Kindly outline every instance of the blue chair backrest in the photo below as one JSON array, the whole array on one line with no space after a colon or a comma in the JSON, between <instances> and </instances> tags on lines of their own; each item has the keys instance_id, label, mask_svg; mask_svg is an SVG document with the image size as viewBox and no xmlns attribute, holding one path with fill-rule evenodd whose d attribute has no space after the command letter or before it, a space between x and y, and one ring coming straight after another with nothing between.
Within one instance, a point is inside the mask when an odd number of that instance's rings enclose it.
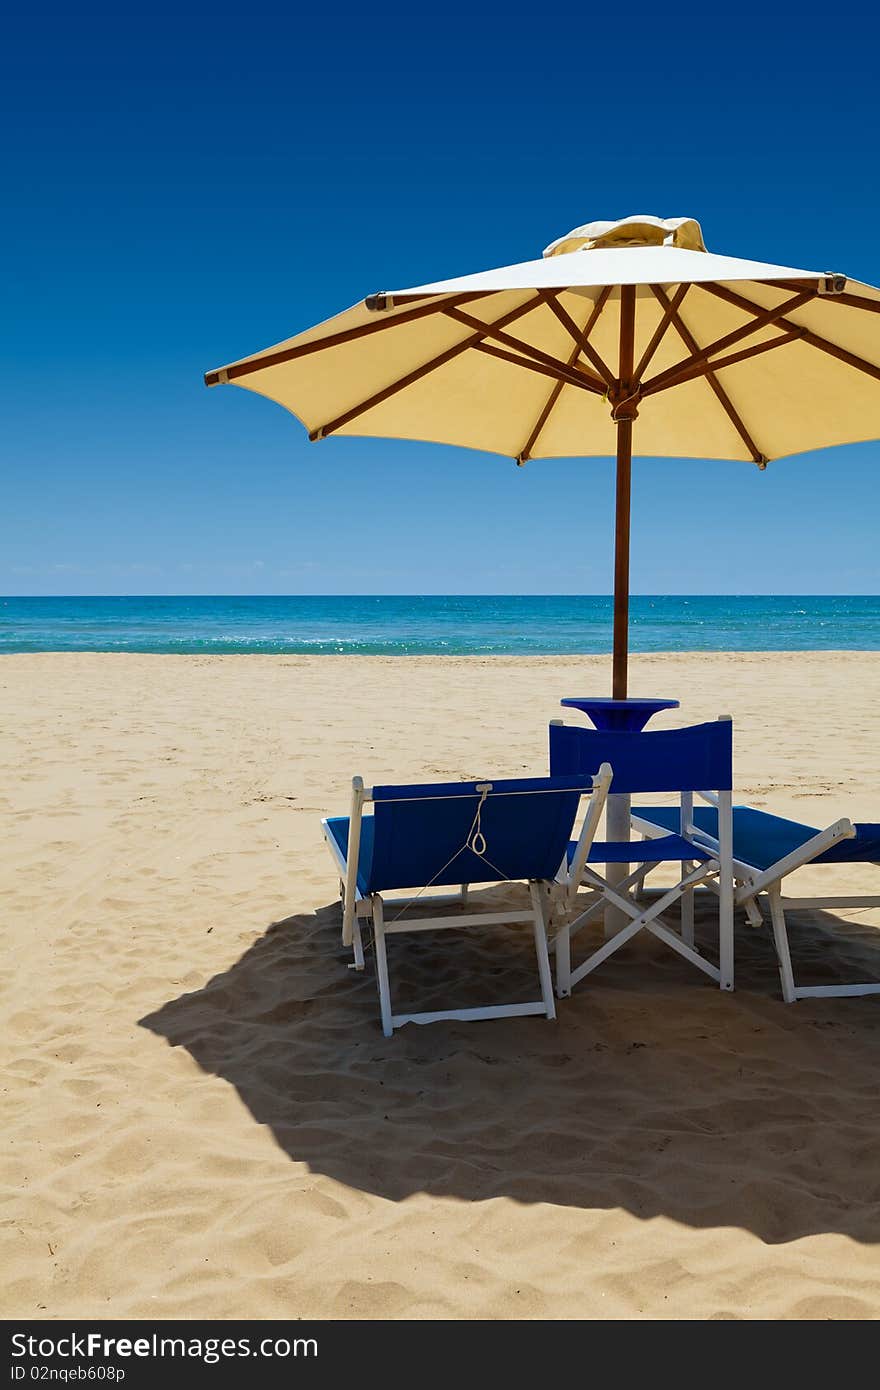
<instances>
[{"instance_id":1,"label":"blue chair backrest","mask_svg":"<svg viewBox=\"0 0 880 1390\"><path fill-rule=\"evenodd\" d=\"M553 776L594 775L603 761L610 763L613 771L611 794L710 790L719 791L732 790L732 721L715 720L704 724L671 730L633 732L598 730L559 724L550 724L550 771Z\"/></svg>"},{"instance_id":2,"label":"blue chair backrest","mask_svg":"<svg viewBox=\"0 0 880 1390\"><path fill-rule=\"evenodd\" d=\"M438 885L555 878L571 835L581 791L591 789L590 779L577 776L560 778L486 780L492 787L482 807L479 824L486 843L484 858L465 847L481 797L474 782L374 787L373 850L368 882L368 892Z\"/></svg>"}]
</instances>

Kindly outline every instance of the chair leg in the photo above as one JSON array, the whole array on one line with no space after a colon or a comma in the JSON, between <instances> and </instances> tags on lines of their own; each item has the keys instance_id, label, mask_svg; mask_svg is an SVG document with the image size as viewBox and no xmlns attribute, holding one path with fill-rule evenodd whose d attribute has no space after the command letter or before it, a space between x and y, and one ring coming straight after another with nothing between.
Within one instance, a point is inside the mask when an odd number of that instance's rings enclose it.
<instances>
[{"instance_id":1,"label":"chair leg","mask_svg":"<svg viewBox=\"0 0 880 1390\"><path fill-rule=\"evenodd\" d=\"M719 959L720 989L733 992L734 986L734 887L732 875L725 872L722 866L719 885Z\"/></svg>"},{"instance_id":2,"label":"chair leg","mask_svg":"<svg viewBox=\"0 0 880 1390\"><path fill-rule=\"evenodd\" d=\"M683 892L681 902L681 937L685 944L693 948L695 940L694 921L694 889L688 889ZM681 873L683 879L693 870L693 863L689 861L681 861Z\"/></svg>"},{"instance_id":3,"label":"chair leg","mask_svg":"<svg viewBox=\"0 0 880 1390\"><path fill-rule=\"evenodd\" d=\"M550 966L547 939L547 903L544 889L541 884L532 882L529 887L535 913L534 926L535 947L542 995L547 1018L551 1020L555 1019L556 1015L552 978Z\"/></svg>"},{"instance_id":4,"label":"chair leg","mask_svg":"<svg viewBox=\"0 0 880 1390\"><path fill-rule=\"evenodd\" d=\"M364 957L362 937L360 922L356 914L353 923L352 931L354 958L354 968L360 972L364 969Z\"/></svg>"},{"instance_id":5,"label":"chair leg","mask_svg":"<svg viewBox=\"0 0 880 1390\"><path fill-rule=\"evenodd\" d=\"M567 921L562 920L557 927L554 940L554 947L556 962L556 994L559 999L569 997L571 993L571 935L570 926Z\"/></svg>"},{"instance_id":6,"label":"chair leg","mask_svg":"<svg viewBox=\"0 0 880 1390\"><path fill-rule=\"evenodd\" d=\"M352 897L346 894L343 885L342 894L343 916L342 938L344 946L352 943L356 935L356 920L355 903ZM355 958L357 958L357 950L355 946Z\"/></svg>"},{"instance_id":7,"label":"chair leg","mask_svg":"<svg viewBox=\"0 0 880 1390\"><path fill-rule=\"evenodd\" d=\"M727 790L718 793L718 836L720 848L718 885L719 903L719 983L722 990L730 991L734 990L734 910L735 894L733 852L733 817L731 792Z\"/></svg>"},{"instance_id":8,"label":"chair leg","mask_svg":"<svg viewBox=\"0 0 880 1390\"><path fill-rule=\"evenodd\" d=\"M386 1037L392 1036L393 1030L392 1015L383 912L381 898L377 896L373 900L373 919L375 954L377 977L383 1032Z\"/></svg>"},{"instance_id":9,"label":"chair leg","mask_svg":"<svg viewBox=\"0 0 880 1390\"><path fill-rule=\"evenodd\" d=\"M774 941L777 955L784 1003L792 1003L797 1001L785 918L781 900L781 887L777 884L768 894L769 898Z\"/></svg>"},{"instance_id":10,"label":"chair leg","mask_svg":"<svg viewBox=\"0 0 880 1390\"><path fill-rule=\"evenodd\" d=\"M556 958L556 993L558 998L566 998L571 996L571 953L570 932L566 923L559 927L555 938Z\"/></svg>"},{"instance_id":11,"label":"chair leg","mask_svg":"<svg viewBox=\"0 0 880 1390\"><path fill-rule=\"evenodd\" d=\"M745 903L745 910L747 918L751 926L755 928L762 928L764 924L763 916L761 912L759 898L750 898Z\"/></svg>"}]
</instances>

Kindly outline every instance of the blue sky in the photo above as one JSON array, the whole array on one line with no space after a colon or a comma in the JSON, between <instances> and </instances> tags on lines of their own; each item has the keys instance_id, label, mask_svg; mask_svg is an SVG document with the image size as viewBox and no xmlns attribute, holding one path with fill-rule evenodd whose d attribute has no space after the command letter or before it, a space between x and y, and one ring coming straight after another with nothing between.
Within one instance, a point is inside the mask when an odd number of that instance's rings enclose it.
<instances>
[{"instance_id":1,"label":"blue sky","mask_svg":"<svg viewBox=\"0 0 880 1390\"><path fill-rule=\"evenodd\" d=\"M192 5L49 7L7 19L0 61L5 215L0 226L0 286L3 298L0 593L609 592L614 469L604 460L560 460L529 465L433 446L341 438L313 445L284 410L244 391L203 387L202 371L294 333L384 286L411 284L533 257L551 239L583 221L640 211L699 217L710 249L879 281L876 66L880 21L863 6L836 5L832 23L794 6L643 5L551 9L485 3L391 6ZM634 464L632 589L637 592L878 592L878 444L864 444L773 463L763 475L747 464L651 459Z\"/></svg>"}]
</instances>

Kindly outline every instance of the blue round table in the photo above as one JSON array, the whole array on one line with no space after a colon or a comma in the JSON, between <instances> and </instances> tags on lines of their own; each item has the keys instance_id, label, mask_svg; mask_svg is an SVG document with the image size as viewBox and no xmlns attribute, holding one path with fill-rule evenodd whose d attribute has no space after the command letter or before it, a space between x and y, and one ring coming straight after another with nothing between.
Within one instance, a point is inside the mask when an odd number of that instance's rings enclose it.
<instances>
[{"instance_id":1,"label":"blue round table","mask_svg":"<svg viewBox=\"0 0 880 1390\"><path fill-rule=\"evenodd\" d=\"M595 697L568 697L561 700L561 705L578 709L590 719L596 729L641 732L654 714L662 710L679 708L679 701L672 699L618 699Z\"/></svg>"}]
</instances>

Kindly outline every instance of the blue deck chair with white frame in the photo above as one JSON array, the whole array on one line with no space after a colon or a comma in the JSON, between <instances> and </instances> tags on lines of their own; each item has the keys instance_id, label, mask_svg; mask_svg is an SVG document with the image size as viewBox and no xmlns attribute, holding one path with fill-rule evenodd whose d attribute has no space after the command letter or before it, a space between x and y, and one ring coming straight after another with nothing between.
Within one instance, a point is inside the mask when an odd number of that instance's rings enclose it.
<instances>
[{"instance_id":1,"label":"blue deck chair with white frame","mask_svg":"<svg viewBox=\"0 0 880 1390\"><path fill-rule=\"evenodd\" d=\"M585 852L582 845L570 846L566 899L569 917L556 931L557 994L562 997L643 929L648 931L728 991L734 987L733 900L731 807L732 793L732 721L724 716L715 721L679 729L635 732L590 729L554 721L550 724L550 767L552 775L589 775L605 762L613 767L612 795L666 792L680 795L673 819L663 835L639 841L593 841ZM717 966L695 948L692 894L699 884L715 888L719 905L719 950ZM571 938L596 918L609 904L618 907L630 921L571 970ZM696 844L693 836L694 796L707 801L716 812L720 828L715 843ZM649 906L637 899L646 877L660 864L679 863L681 878L671 889L657 889ZM623 864L632 868L621 882L612 884L597 871L596 865ZM664 922L661 914L680 900L680 928L678 932ZM592 897L584 907L580 888L592 889Z\"/></svg>"},{"instance_id":2,"label":"blue deck chair with white frame","mask_svg":"<svg viewBox=\"0 0 880 1390\"><path fill-rule=\"evenodd\" d=\"M596 777L534 778L434 784L376 786L368 790L359 777L353 780L350 816L323 819L324 836L339 871L343 893L343 944L354 949L354 968L363 969L362 922L372 925L383 1032L387 1036L407 1022L426 1023L441 1019L464 1020L539 1014L556 1017L547 941L550 899L569 845L582 795L590 795L580 839L595 832L611 780L611 768L596 768ZM533 927L541 998L524 1003L396 1014L392 1009L386 938L394 933L480 927L529 922ZM530 909L515 908L436 916L415 915L414 909L429 909L458 900L464 908L470 884L528 881ZM460 885L460 894L423 896L429 889ZM419 890L404 897L387 898L389 890ZM372 802L372 815L363 811Z\"/></svg>"},{"instance_id":3,"label":"blue deck chair with white frame","mask_svg":"<svg viewBox=\"0 0 880 1390\"><path fill-rule=\"evenodd\" d=\"M762 903L767 898L784 999L787 1004L808 997L841 997L880 994L880 982L798 986L794 977L786 915L788 910L880 907L880 896L843 895L820 897L783 897L782 887L785 877L807 865L868 863L880 865L880 823L856 823L842 818L822 830L746 806L734 806L732 815L733 869L736 884L734 904L744 910L753 926L763 926ZM632 809L633 824L646 835L665 836L675 819L675 807L642 807ZM699 807L694 814L695 839L709 845L717 839L717 812L711 807Z\"/></svg>"}]
</instances>

